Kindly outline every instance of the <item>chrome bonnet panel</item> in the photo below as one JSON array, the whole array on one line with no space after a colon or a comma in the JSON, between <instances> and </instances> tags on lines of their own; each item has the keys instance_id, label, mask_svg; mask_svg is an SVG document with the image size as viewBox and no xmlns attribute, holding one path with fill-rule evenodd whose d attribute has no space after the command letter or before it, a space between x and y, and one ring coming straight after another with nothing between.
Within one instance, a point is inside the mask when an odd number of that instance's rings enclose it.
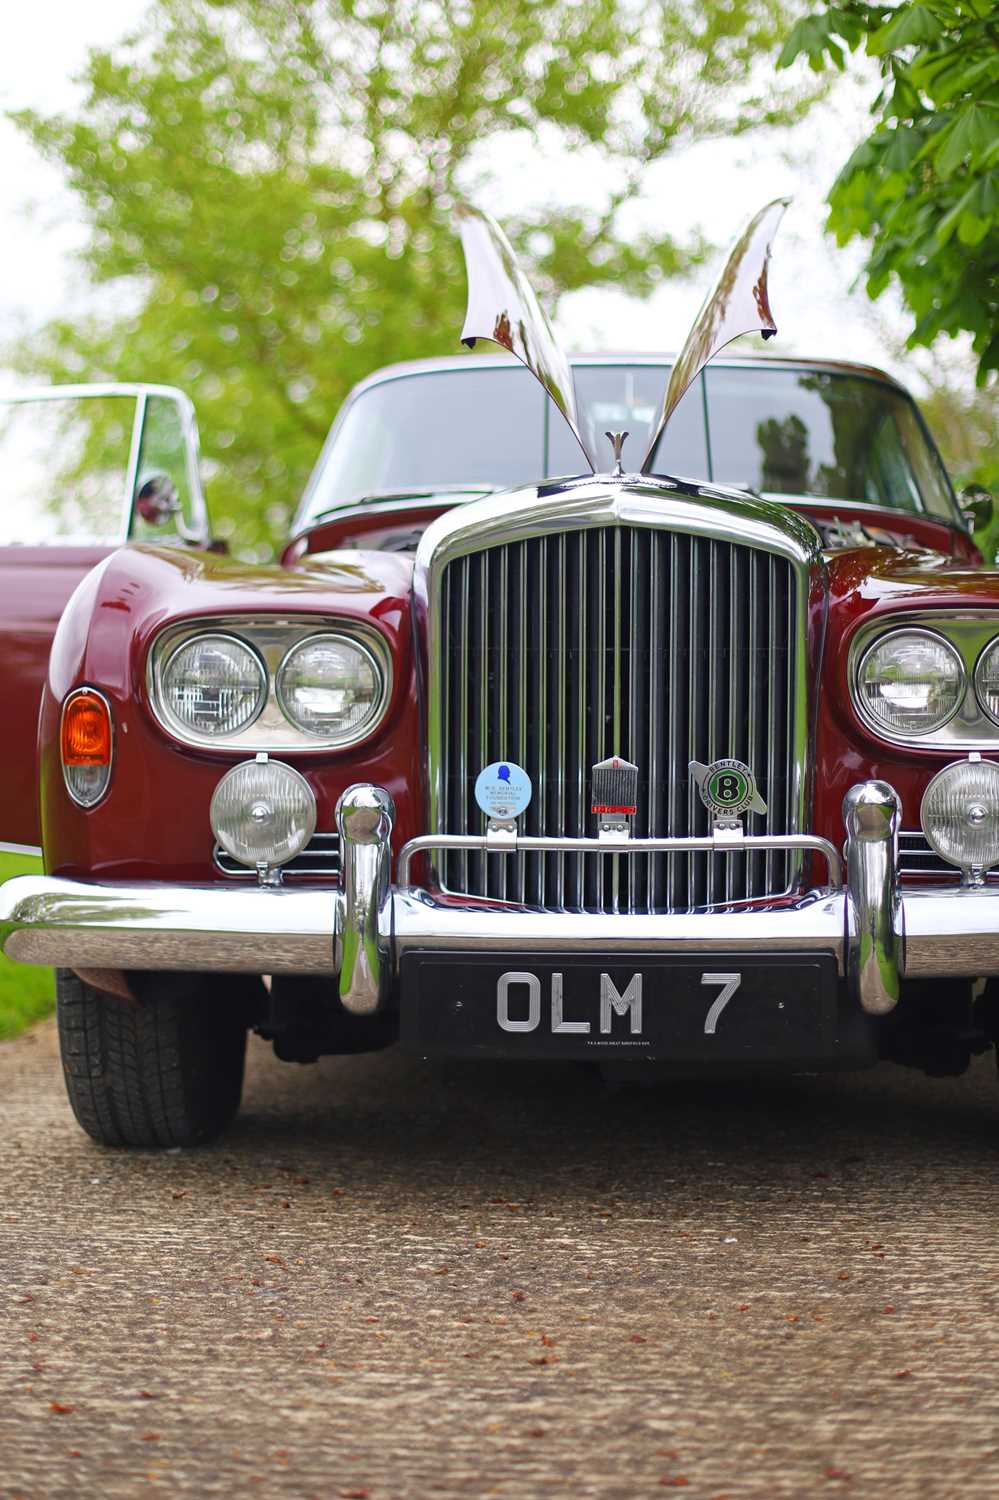
<instances>
[{"instance_id":1,"label":"chrome bonnet panel","mask_svg":"<svg viewBox=\"0 0 999 1500\"><path fill-rule=\"evenodd\" d=\"M476 772L491 759L510 758L529 770L536 794L520 825L527 834L580 837L593 832L588 797L590 766L604 755L621 754L640 764L641 788L636 837L686 836L707 833L706 816L687 773L687 760L737 755L750 761L770 801L770 812L746 828L760 834L805 832L808 779L807 609L811 568L820 565L818 537L806 522L775 505L715 490L681 491L672 482L625 477L567 483L475 502L433 524L422 539L415 582L427 621L428 774L431 833L480 833L484 822L471 793ZM438 856L433 878L444 888L550 911L645 912L691 910L778 893L795 883L800 865L795 855L768 852L728 861L709 855L630 856L527 854L508 860L464 852Z\"/></svg>"}]
</instances>

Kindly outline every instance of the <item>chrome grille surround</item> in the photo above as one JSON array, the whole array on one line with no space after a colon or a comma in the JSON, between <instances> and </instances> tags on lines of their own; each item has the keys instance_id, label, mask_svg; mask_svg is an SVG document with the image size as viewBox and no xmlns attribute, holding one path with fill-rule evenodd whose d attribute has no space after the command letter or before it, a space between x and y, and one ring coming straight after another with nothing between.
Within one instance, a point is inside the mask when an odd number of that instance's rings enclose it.
<instances>
[{"instance_id":1,"label":"chrome grille surround","mask_svg":"<svg viewBox=\"0 0 999 1500\"><path fill-rule=\"evenodd\" d=\"M641 476L595 477L487 498L450 513L428 527L417 555L415 589L426 616L429 825L431 832L481 832L484 824L470 791L480 766L504 755L525 765L535 783L535 798L521 822L525 832L577 836L594 832L586 795L592 762L619 752L640 765L641 803L634 830L638 836L707 833L707 818L687 773L686 761L737 754L744 745L767 797L769 779L777 792L766 819L751 819L747 832L802 832L809 793L810 674L808 668L807 617L811 569L821 567L820 540L811 525L783 507L741 494ZM800 857L777 853L754 855L594 855L437 855L431 879L442 890L544 910L645 912L705 909L778 894L800 882ZM710 662L739 649L734 627L702 603L707 591L727 597L729 588L752 595L757 637L745 649L774 661L767 642L787 631L786 688L777 702L774 671L768 671L769 697L742 690L737 674L717 675L712 693L693 671L668 674L683 683L683 705L651 669L695 648ZM464 618L491 569L493 596L508 601L495 615L494 682L481 694L467 671L449 682L444 652L452 620ZM572 572L576 588L592 590L574 618L533 605L544 568L547 594ZM688 623L708 639L666 641L679 588ZM480 652L489 620L471 620L464 643ZM644 681L628 642L640 638L649 631ZM777 739L780 763L759 764L760 747ZM746 730L733 747L726 726L746 713ZM779 724L776 737L765 734L764 717ZM572 667L570 637L585 674ZM580 709L590 727L573 722L572 708ZM649 608L650 588L666 609ZM557 686L551 663L563 663ZM773 614L785 578L784 601Z\"/></svg>"}]
</instances>

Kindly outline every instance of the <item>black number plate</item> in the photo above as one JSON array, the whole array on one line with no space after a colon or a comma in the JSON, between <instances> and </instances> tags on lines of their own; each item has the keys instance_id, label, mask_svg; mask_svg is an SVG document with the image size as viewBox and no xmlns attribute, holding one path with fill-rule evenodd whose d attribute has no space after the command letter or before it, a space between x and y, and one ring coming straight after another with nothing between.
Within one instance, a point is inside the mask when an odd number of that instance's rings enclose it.
<instances>
[{"instance_id":1,"label":"black number plate","mask_svg":"<svg viewBox=\"0 0 999 1500\"><path fill-rule=\"evenodd\" d=\"M401 1038L405 1047L425 1054L482 1055L527 1058L653 1057L703 1063L797 1062L805 1066L829 1061L837 1046L837 981L835 959L829 954L769 955L728 953L691 956L636 954L633 959L570 955L541 958L492 953L465 954L422 952L406 954L402 963Z\"/></svg>"}]
</instances>

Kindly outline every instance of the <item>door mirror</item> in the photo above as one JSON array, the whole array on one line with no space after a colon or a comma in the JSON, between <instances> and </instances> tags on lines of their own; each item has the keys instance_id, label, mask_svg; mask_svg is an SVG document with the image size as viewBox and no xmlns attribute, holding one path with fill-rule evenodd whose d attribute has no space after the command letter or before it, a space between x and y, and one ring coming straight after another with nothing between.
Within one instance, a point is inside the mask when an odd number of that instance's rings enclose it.
<instances>
[{"instance_id":1,"label":"door mirror","mask_svg":"<svg viewBox=\"0 0 999 1500\"><path fill-rule=\"evenodd\" d=\"M181 510L181 505L176 488L170 478L164 474L155 474L144 481L137 493L135 504L137 512L147 524L161 527Z\"/></svg>"},{"instance_id":2,"label":"door mirror","mask_svg":"<svg viewBox=\"0 0 999 1500\"><path fill-rule=\"evenodd\" d=\"M993 520L995 511L995 502L992 493L981 485L971 484L962 489L959 499L960 509L971 530L980 531L986 528Z\"/></svg>"}]
</instances>

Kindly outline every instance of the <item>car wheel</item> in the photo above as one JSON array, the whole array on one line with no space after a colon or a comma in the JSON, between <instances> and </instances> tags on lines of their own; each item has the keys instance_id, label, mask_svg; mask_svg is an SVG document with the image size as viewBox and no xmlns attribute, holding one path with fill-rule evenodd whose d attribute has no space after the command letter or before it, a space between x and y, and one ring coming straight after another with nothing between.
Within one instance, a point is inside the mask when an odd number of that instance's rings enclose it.
<instances>
[{"instance_id":1,"label":"car wheel","mask_svg":"<svg viewBox=\"0 0 999 1500\"><path fill-rule=\"evenodd\" d=\"M56 970L58 1031L64 1075L71 1106L81 1127L99 1144L120 1147L163 1148L197 1145L213 1139L231 1122L239 1107L243 1077L247 1023L261 981L240 976L149 974L128 976L137 998L129 1000L95 987L70 970Z\"/></svg>"}]
</instances>

